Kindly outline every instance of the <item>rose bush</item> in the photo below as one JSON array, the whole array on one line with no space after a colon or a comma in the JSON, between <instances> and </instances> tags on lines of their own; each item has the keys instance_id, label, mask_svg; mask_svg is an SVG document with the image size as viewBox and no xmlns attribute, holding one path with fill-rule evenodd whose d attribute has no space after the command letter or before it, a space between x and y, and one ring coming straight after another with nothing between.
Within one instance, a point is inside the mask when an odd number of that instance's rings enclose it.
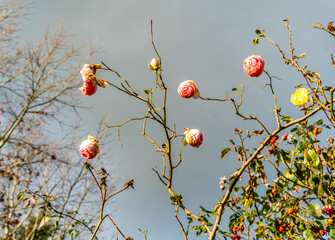
<instances>
[{"instance_id":1,"label":"rose bush","mask_svg":"<svg viewBox=\"0 0 335 240\"><path fill-rule=\"evenodd\" d=\"M226 91L225 95L215 98L201 97L194 81L188 80L181 83L178 88L178 94L184 98L197 98L202 101L231 102L235 114L242 120L250 120L257 124L255 129L246 131L234 128L235 139L229 139L229 145L221 151L221 160L231 152L230 160L236 159L239 165L236 171L231 173L230 177L220 177L219 188L223 193L210 209L201 206L199 211L194 213L186 207L182 195L175 192L174 170L181 165L184 156L182 145L188 145L197 148L203 144L203 134L197 129L184 128L184 134L179 134L176 125L169 126L167 118L167 89L161 71L160 62L154 58L148 66L154 73L154 88L134 90L129 82L119 74L105 65L105 69L118 75L121 82L119 86L109 83L113 87L145 104L147 109L142 116L129 119L120 124L109 125L104 121L106 129L98 139L110 128L119 128L133 121L143 121L142 135L162 154L163 162L160 169L153 169L159 180L169 192L171 203L175 208L175 218L181 227L183 236L187 240L188 230L191 226L197 236L204 235L210 240L219 239L249 239L276 240L282 239L311 240L322 239L329 236L335 239L334 208L335 201L334 184L335 155L333 137L326 140L319 139L323 129L335 128L335 116L333 107L335 87L321 85L320 74L306 69L308 65L300 66L299 59L305 55L295 55L293 44L287 55L276 42L266 37L263 31L256 30L257 37L254 41L257 45L260 38L264 38L276 46L285 64L296 68L301 73L302 79L310 89L300 88L291 96L291 102L300 107L308 102L308 91L313 92L310 104L303 109L301 118L295 118L283 115L286 113L278 103L273 81L279 77L270 75L264 68L264 62L260 56L253 55L244 60L243 69L249 77L258 77L265 72L267 82L264 81L265 89L270 89L274 107L269 111L274 121L262 122L260 117L253 113L244 114L245 109L240 109L244 101L243 97L244 85L240 84L230 92ZM156 135L148 135L146 129L150 127L149 122L159 123L164 140ZM182 137L179 147L179 155L175 154L171 149L176 149L173 141ZM83 147L87 153L94 142L86 142ZM287 19L285 22L291 42L292 33ZM103 196L99 225L104 218L103 213L104 199ZM99 187L102 194L105 186L105 177ZM184 223L178 218L181 211L185 213ZM319 111L325 117L316 121ZM153 47L159 59L160 57L152 39ZM321 25L319 28L335 36ZM100 225L97 226L92 240ZM222 219L229 220L222 224ZM329 124L323 123L325 118ZM141 231L145 237L147 232ZM289 89L295 87L287 85ZM158 97L156 93L162 93ZM187 224L187 230L183 227Z\"/></svg>"}]
</instances>

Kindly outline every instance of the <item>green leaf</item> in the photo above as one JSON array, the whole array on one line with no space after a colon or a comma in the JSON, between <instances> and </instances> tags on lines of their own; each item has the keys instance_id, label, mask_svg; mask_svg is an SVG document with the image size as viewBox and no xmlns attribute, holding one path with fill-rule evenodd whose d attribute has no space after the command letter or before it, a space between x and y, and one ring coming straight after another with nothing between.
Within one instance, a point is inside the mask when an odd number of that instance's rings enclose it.
<instances>
[{"instance_id":1,"label":"green leaf","mask_svg":"<svg viewBox=\"0 0 335 240\"><path fill-rule=\"evenodd\" d=\"M259 44L259 38L255 38L254 40L253 38L253 45L255 46Z\"/></svg>"},{"instance_id":2,"label":"green leaf","mask_svg":"<svg viewBox=\"0 0 335 240\"><path fill-rule=\"evenodd\" d=\"M285 172L285 177L289 179L292 179L294 176L294 170L292 169L287 169Z\"/></svg>"},{"instance_id":3,"label":"green leaf","mask_svg":"<svg viewBox=\"0 0 335 240\"><path fill-rule=\"evenodd\" d=\"M305 240L315 240L315 238L311 229L308 229L303 232L303 237L304 235Z\"/></svg>"},{"instance_id":4,"label":"green leaf","mask_svg":"<svg viewBox=\"0 0 335 240\"><path fill-rule=\"evenodd\" d=\"M314 137L314 136L313 132L309 132L307 133L309 137L309 138L313 139Z\"/></svg>"},{"instance_id":5,"label":"green leaf","mask_svg":"<svg viewBox=\"0 0 335 240\"><path fill-rule=\"evenodd\" d=\"M17 200L20 200L22 197L22 193L20 192L17 196Z\"/></svg>"},{"instance_id":6,"label":"green leaf","mask_svg":"<svg viewBox=\"0 0 335 240\"><path fill-rule=\"evenodd\" d=\"M314 167L318 167L320 163L320 160L318 155L314 150L310 150L308 153L308 155L311 159L311 162Z\"/></svg>"},{"instance_id":7,"label":"green leaf","mask_svg":"<svg viewBox=\"0 0 335 240\"><path fill-rule=\"evenodd\" d=\"M232 139L228 140L234 145L235 145L235 143Z\"/></svg>"},{"instance_id":8,"label":"green leaf","mask_svg":"<svg viewBox=\"0 0 335 240\"><path fill-rule=\"evenodd\" d=\"M284 121L288 123L294 120L292 119L294 118L287 116L283 117L281 120L283 123Z\"/></svg>"},{"instance_id":9,"label":"green leaf","mask_svg":"<svg viewBox=\"0 0 335 240\"><path fill-rule=\"evenodd\" d=\"M322 125L323 123L323 119L321 119L317 121L316 124L318 125Z\"/></svg>"},{"instance_id":10,"label":"green leaf","mask_svg":"<svg viewBox=\"0 0 335 240\"><path fill-rule=\"evenodd\" d=\"M306 212L310 214L314 217L318 218L321 217L322 213L322 210L320 206L316 203L312 204L306 209Z\"/></svg>"},{"instance_id":11,"label":"green leaf","mask_svg":"<svg viewBox=\"0 0 335 240\"><path fill-rule=\"evenodd\" d=\"M253 199L251 198L249 199L244 202L244 206L250 209L251 209L251 207L253 203Z\"/></svg>"},{"instance_id":12,"label":"green leaf","mask_svg":"<svg viewBox=\"0 0 335 240\"><path fill-rule=\"evenodd\" d=\"M221 159L223 159L231 150L232 149L228 147L228 148L223 149L221 152Z\"/></svg>"},{"instance_id":13,"label":"green leaf","mask_svg":"<svg viewBox=\"0 0 335 240\"><path fill-rule=\"evenodd\" d=\"M261 35L263 33L258 29L256 29L255 32L257 35Z\"/></svg>"},{"instance_id":14,"label":"green leaf","mask_svg":"<svg viewBox=\"0 0 335 240\"><path fill-rule=\"evenodd\" d=\"M330 237L331 240L335 240L335 228L333 227L332 226L329 233Z\"/></svg>"},{"instance_id":15,"label":"green leaf","mask_svg":"<svg viewBox=\"0 0 335 240\"><path fill-rule=\"evenodd\" d=\"M233 88L232 91L237 91L237 88Z\"/></svg>"}]
</instances>

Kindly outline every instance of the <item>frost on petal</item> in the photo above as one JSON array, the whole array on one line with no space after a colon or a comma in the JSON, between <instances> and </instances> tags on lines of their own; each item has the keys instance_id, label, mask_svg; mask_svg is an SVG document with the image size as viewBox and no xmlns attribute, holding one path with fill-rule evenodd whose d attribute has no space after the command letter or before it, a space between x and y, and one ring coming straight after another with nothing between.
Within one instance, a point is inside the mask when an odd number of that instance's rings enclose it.
<instances>
[{"instance_id":1,"label":"frost on petal","mask_svg":"<svg viewBox=\"0 0 335 240\"><path fill-rule=\"evenodd\" d=\"M159 60L158 60L155 58L154 57L148 65L149 69L152 70L156 70L160 67L160 63Z\"/></svg>"},{"instance_id":2,"label":"frost on petal","mask_svg":"<svg viewBox=\"0 0 335 240\"><path fill-rule=\"evenodd\" d=\"M89 64L85 64L81 70L80 73L81 74L84 81L90 76L88 75L92 75L90 74L94 75L93 71L90 65Z\"/></svg>"},{"instance_id":3,"label":"frost on petal","mask_svg":"<svg viewBox=\"0 0 335 240\"><path fill-rule=\"evenodd\" d=\"M99 152L99 146L97 142L93 137L89 136L88 139L84 140L81 144L79 148L80 152L81 152L82 156L88 159L92 159L96 157L96 156Z\"/></svg>"},{"instance_id":4,"label":"frost on petal","mask_svg":"<svg viewBox=\"0 0 335 240\"><path fill-rule=\"evenodd\" d=\"M197 129L193 129L189 130L188 128L185 128L185 134L184 132L186 142L191 146L194 147L198 148L202 143L203 141L203 136L201 132Z\"/></svg>"}]
</instances>

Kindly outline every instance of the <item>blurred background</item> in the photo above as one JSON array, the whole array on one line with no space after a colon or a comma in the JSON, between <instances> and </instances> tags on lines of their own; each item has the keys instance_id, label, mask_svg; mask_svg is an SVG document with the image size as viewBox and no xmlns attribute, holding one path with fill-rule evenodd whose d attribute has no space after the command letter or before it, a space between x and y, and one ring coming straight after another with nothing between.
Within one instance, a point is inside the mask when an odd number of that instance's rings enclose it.
<instances>
[{"instance_id":1,"label":"blurred background","mask_svg":"<svg viewBox=\"0 0 335 240\"><path fill-rule=\"evenodd\" d=\"M126 78L135 89L145 89L154 87L154 73L146 66L155 55L150 42L150 20L153 20L154 40L162 59L163 78L168 89L168 125L176 124L177 133L182 134L184 127L201 129L204 136L204 144L198 149L187 146L183 148L183 162L175 171L174 188L177 193L182 194L185 205L194 213L200 213L200 205L211 210L223 194L219 187L220 177L231 175L240 165L233 153L220 160L220 150L230 146L229 139L235 139L234 128L245 130L261 130L257 124L243 120L237 117L231 104L179 98L177 91L178 85L189 78L195 81L202 97L224 98L228 90L229 96L236 97L230 89L244 83L244 102L240 111L246 115L254 115L260 118L271 131L276 125L275 118L270 111L274 109L273 99L269 88L263 89L268 80L264 73L260 78L250 78L244 72L242 66L243 60L250 55L261 55L265 63L265 70L281 79L273 83L283 115L300 116L297 107L290 103L290 95L295 91L294 86L304 82L302 77L296 70L285 65L274 45L261 38L259 45L253 47L252 40L256 37L255 29L265 30L267 36L278 43L285 52L289 49L288 33L282 20L289 18L293 33L293 41L297 55L306 52L306 59L302 60L312 70L320 73L324 83L332 84L334 72L330 62L330 54L334 49L334 39L327 33L313 28L311 23L320 22L325 26L334 19L335 2L330 0L319 1L297 0L269 1L265 0L253 1L242 0L238 1L214 0L210 1L192 0L129 0L71 1L35 0L30 4L29 13L21 24L25 41L38 41L48 29L52 33L62 22L66 28L70 28L71 40L77 46L96 44L99 50L87 63L91 64L103 62ZM109 159L107 165L101 166L96 162L97 168L104 167L112 177L118 179L117 190L132 177L135 182L135 191L129 190L118 195L106 206L106 210L124 233L136 239L141 239L141 233L136 229L148 230L148 238L161 240L182 239L180 228L174 217L174 207L170 203L170 196L152 169L162 165L161 154L155 152L154 146L141 135L142 123L134 122L121 129L122 148L115 129L109 130L109 135L101 140L104 144L102 150ZM84 105L93 107L79 111L84 120L80 134L97 136L100 122L111 114L108 124L118 124L130 118L145 116L146 106L107 85L106 89L99 88L97 93L92 96L80 96ZM102 239L111 239L116 229L106 220L102 226L103 230L98 235ZM160 142L163 131L152 121L148 126L148 134ZM112 72L98 71L98 77L116 84L121 82ZM66 113L67 121L78 121L75 113ZM248 142L250 147L256 147L261 138ZM175 141L175 158L178 153L179 141ZM77 75L78 87L82 84L81 76ZM98 196L92 203L101 204ZM78 139L79 146L84 139ZM185 217L180 217L186 225ZM224 219L223 227L229 219ZM190 239L196 238L193 232ZM79 70L83 63L78 63ZM180 216L186 215L181 211Z\"/></svg>"}]
</instances>

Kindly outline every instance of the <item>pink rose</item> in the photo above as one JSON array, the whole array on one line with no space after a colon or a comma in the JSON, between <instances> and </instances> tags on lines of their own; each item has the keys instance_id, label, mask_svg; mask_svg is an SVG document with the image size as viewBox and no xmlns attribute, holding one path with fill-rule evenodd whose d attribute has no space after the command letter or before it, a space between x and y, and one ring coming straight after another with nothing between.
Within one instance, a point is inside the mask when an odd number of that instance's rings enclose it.
<instances>
[{"instance_id":1,"label":"pink rose","mask_svg":"<svg viewBox=\"0 0 335 240\"><path fill-rule=\"evenodd\" d=\"M260 56L252 55L244 60L243 65L243 66L245 73L251 77L257 77L261 75L263 71L264 65L265 63Z\"/></svg>"},{"instance_id":2,"label":"pink rose","mask_svg":"<svg viewBox=\"0 0 335 240\"><path fill-rule=\"evenodd\" d=\"M97 90L97 86L96 82L93 82L88 79L87 78L84 82L83 86L80 88L79 89L83 95L87 95L90 96L94 94Z\"/></svg>"},{"instance_id":3,"label":"pink rose","mask_svg":"<svg viewBox=\"0 0 335 240\"><path fill-rule=\"evenodd\" d=\"M202 144L203 140L203 136L201 132L197 129L193 129L189 130L188 128L185 128L185 133L184 131L185 138L183 142L183 144L184 146L188 144L193 147L195 147L197 148Z\"/></svg>"},{"instance_id":4,"label":"pink rose","mask_svg":"<svg viewBox=\"0 0 335 240\"><path fill-rule=\"evenodd\" d=\"M152 70L157 70L160 66L160 62L155 58L154 57L148 65L149 69Z\"/></svg>"},{"instance_id":5,"label":"pink rose","mask_svg":"<svg viewBox=\"0 0 335 240\"><path fill-rule=\"evenodd\" d=\"M97 142L93 137L89 136L88 135L88 139L83 141L80 146L79 149L83 157L87 158L88 159L92 159L96 157L96 156L99 152L99 146Z\"/></svg>"},{"instance_id":6,"label":"pink rose","mask_svg":"<svg viewBox=\"0 0 335 240\"><path fill-rule=\"evenodd\" d=\"M181 97L185 98L189 98L194 97L196 100L200 95L199 91L196 87L196 83L195 82L191 80L188 80L181 83L178 88L178 93Z\"/></svg>"}]
</instances>

